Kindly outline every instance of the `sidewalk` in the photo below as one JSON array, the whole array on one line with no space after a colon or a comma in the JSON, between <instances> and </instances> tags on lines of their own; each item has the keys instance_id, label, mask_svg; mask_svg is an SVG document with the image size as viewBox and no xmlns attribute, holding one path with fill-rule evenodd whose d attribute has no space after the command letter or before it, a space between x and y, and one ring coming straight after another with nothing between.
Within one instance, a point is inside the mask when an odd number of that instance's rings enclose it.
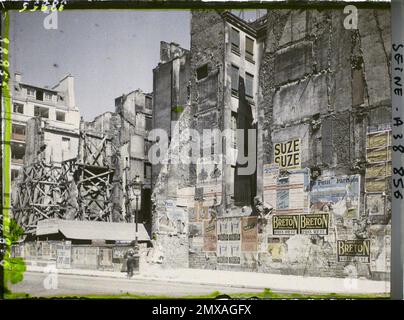
<instances>
[{"instance_id":1,"label":"sidewalk","mask_svg":"<svg viewBox=\"0 0 404 320\"><path fill-rule=\"evenodd\" d=\"M390 287L390 283L385 281L376 281L364 279L353 280L340 278L310 277L245 272L193 269L164 269L157 265L148 266L147 270L133 276L133 279L182 283L192 283L200 285L206 284L219 286L240 287L245 288L245 293L250 289L263 289L267 288L277 292L304 293L322 293L327 294L331 293L348 294L374 294L389 293ZM126 279L126 273L120 272L77 269L58 269L58 274L116 278ZM27 266L27 271L34 272L45 272L45 267L32 266Z\"/></svg>"}]
</instances>

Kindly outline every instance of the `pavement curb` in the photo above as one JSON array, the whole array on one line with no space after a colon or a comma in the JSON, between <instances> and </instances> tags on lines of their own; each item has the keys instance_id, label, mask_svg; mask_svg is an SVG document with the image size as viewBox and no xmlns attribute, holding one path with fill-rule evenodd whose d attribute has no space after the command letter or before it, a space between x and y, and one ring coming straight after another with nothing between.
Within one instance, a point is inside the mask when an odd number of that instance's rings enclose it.
<instances>
[{"instance_id":1,"label":"pavement curb","mask_svg":"<svg viewBox=\"0 0 404 320\"><path fill-rule=\"evenodd\" d=\"M239 284L222 283L212 282L205 282L181 279L177 279L160 277L146 276L138 275L134 275L130 280L145 280L157 282L168 282L182 284L190 284L212 286L222 287L237 288L251 289L258 290L270 289L271 291L280 293L287 292L291 292L291 289L279 288L275 287L266 285L262 286ZM332 293L339 294L345 294L349 295L354 294L387 294L390 293L385 291L381 292L366 292L357 290L355 291L344 291L332 289L328 290L304 290L298 289L293 291L293 293L300 294L328 294ZM116 275L107 273L105 274L98 274L83 272L74 273L72 272L67 272L63 269L57 269L58 274L74 276L101 277L107 278L129 280L124 273L117 273ZM28 267L27 272L39 273L43 273L43 271L33 269Z\"/></svg>"}]
</instances>

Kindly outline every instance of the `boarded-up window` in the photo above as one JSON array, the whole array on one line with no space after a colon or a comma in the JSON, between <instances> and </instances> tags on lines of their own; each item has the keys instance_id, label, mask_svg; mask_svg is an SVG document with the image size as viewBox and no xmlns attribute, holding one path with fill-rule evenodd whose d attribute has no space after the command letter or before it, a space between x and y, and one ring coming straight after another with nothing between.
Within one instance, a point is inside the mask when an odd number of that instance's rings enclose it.
<instances>
[{"instance_id":1,"label":"boarded-up window","mask_svg":"<svg viewBox=\"0 0 404 320\"><path fill-rule=\"evenodd\" d=\"M246 96L251 97L253 97L253 88L254 76L248 73L246 73L246 90L245 92Z\"/></svg>"},{"instance_id":2,"label":"boarded-up window","mask_svg":"<svg viewBox=\"0 0 404 320\"><path fill-rule=\"evenodd\" d=\"M231 28L231 48L233 53L239 54L240 52L240 35L239 31L233 28Z\"/></svg>"},{"instance_id":3,"label":"boarded-up window","mask_svg":"<svg viewBox=\"0 0 404 320\"><path fill-rule=\"evenodd\" d=\"M231 84L232 94L238 96L239 82L239 68L236 66L232 65L231 70Z\"/></svg>"},{"instance_id":4,"label":"boarded-up window","mask_svg":"<svg viewBox=\"0 0 404 320\"><path fill-rule=\"evenodd\" d=\"M245 54L246 60L251 61L249 62L254 62L254 40L246 36L245 49Z\"/></svg>"}]
</instances>

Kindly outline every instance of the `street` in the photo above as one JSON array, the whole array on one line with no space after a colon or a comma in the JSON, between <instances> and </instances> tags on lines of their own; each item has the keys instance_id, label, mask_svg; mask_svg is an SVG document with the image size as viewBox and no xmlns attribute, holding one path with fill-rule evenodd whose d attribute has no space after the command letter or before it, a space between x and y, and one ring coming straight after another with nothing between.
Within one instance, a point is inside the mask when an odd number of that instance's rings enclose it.
<instances>
[{"instance_id":1,"label":"street","mask_svg":"<svg viewBox=\"0 0 404 320\"><path fill-rule=\"evenodd\" d=\"M232 287L218 287L210 285L190 284L151 280L126 279L114 278L57 274L57 289L45 289L49 287L44 281L49 275L36 272L25 272L23 281L11 287L12 292L17 293L26 293L35 297L58 296L74 296L97 295L117 295L129 293L131 294L146 295L169 296L205 295L210 294L215 291L219 291L226 294L248 292L263 292L259 289L251 289Z\"/></svg>"}]
</instances>

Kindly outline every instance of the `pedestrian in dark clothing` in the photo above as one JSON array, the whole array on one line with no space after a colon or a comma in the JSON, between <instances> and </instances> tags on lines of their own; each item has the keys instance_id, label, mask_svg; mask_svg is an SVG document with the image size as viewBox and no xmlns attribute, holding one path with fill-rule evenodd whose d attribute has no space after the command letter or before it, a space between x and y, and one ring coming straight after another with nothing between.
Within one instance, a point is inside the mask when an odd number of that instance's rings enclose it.
<instances>
[{"instance_id":1,"label":"pedestrian in dark clothing","mask_svg":"<svg viewBox=\"0 0 404 320\"><path fill-rule=\"evenodd\" d=\"M135 257L134 259L134 254L133 250L129 250L127 256L127 272L128 278L131 278L133 275L134 263Z\"/></svg>"}]
</instances>

